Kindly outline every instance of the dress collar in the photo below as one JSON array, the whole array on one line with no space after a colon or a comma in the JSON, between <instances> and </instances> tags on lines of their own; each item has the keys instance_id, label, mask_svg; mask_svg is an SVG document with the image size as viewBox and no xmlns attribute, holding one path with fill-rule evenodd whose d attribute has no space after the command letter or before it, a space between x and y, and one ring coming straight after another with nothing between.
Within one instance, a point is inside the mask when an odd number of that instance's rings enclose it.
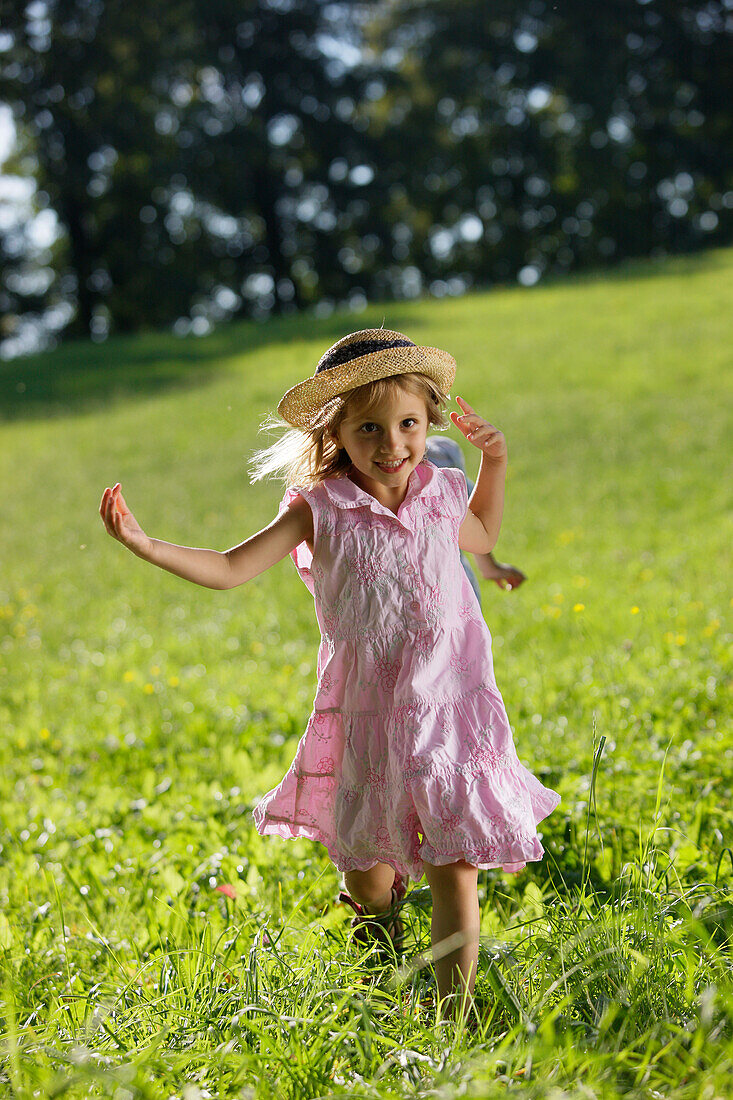
<instances>
[{"instance_id":1,"label":"dress collar","mask_svg":"<svg viewBox=\"0 0 733 1100\"><path fill-rule=\"evenodd\" d=\"M330 478L322 483L330 499L336 506L347 509L362 507L370 507L374 512L401 520L403 513L415 499L434 495L425 491L435 480L436 465L424 457L410 475L406 495L396 514L382 504L372 495L360 487L348 477ZM433 483L432 490L437 487Z\"/></svg>"}]
</instances>

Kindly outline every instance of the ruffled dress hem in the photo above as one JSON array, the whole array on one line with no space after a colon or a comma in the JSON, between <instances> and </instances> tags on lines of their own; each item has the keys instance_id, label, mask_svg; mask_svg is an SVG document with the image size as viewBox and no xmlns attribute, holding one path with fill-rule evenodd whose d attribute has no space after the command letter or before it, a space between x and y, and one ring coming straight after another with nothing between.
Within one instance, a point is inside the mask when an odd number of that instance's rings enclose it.
<instances>
[{"instance_id":1,"label":"ruffled dress hem","mask_svg":"<svg viewBox=\"0 0 733 1100\"><path fill-rule=\"evenodd\" d=\"M442 866L462 860L484 870L500 869L506 873L518 873L525 869L528 862L541 862L545 852L538 838L534 836L530 851L493 852L488 841L484 852L492 851L488 858L481 859L481 847L468 845L450 852L438 852L426 839L422 843L414 860L409 864L397 857L386 854L360 859L343 854L316 825L271 817L261 803L252 811L256 829L260 835L276 835L283 839L309 839L323 844L332 862L340 873L355 871L367 871L380 862L391 866L407 881L419 882L424 874L423 857L432 865ZM542 809L535 808L535 826L552 813L562 799L556 793L553 798L542 800ZM521 859L510 860L511 855Z\"/></svg>"}]
</instances>

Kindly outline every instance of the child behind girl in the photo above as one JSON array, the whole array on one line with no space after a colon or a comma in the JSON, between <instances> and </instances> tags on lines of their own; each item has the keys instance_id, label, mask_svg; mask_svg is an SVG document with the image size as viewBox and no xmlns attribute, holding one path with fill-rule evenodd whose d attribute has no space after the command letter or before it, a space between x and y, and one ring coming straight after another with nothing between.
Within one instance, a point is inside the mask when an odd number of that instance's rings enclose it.
<instances>
[{"instance_id":1,"label":"child behind girl","mask_svg":"<svg viewBox=\"0 0 733 1100\"><path fill-rule=\"evenodd\" d=\"M277 517L266 527L225 552L177 546L146 536L127 507L118 484L104 492L100 509L107 531L140 557L183 578L213 589L229 589L248 581L290 554L313 598L321 635L313 710L287 775L254 807L254 822L259 833L311 838L324 844L347 887L339 896L355 908L354 938L401 951L404 932L398 913L409 881L427 877L433 901L431 932L434 948L452 936L447 954L434 953L439 999L460 1000L460 1012L471 1003L477 968L480 922L477 881L479 867L517 872L544 855L536 827L561 801L518 760L503 701L494 678L490 634L460 559L461 551L484 555L494 548L501 524L507 456L505 436L460 398L450 420L481 453L479 473L469 502L465 475L458 469L439 468L424 457L429 426L446 427L445 408L455 375L455 361L445 350L417 346L401 333L382 329L349 333L324 353L313 375L286 392L277 411L290 428L278 443L255 456L253 479L280 472L287 486Z\"/></svg>"},{"instance_id":2,"label":"child behind girl","mask_svg":"<svg viewBox=\"0 0 733 1100\"><path fill-rule=\"evenodd\" d=\"M477 554L473 556L481 574L486 579L493 580L500 588L517 589L527 577L515 566L498 562L494 558L493 553ZM462 453L456 442L448 437L432 436L427 440L425 457L435 465L442 468L456 467L466 474L465 464ZM479 584L467 556L461 551L461 561L480 606L482 601ZM474 484L470 479L466 478L468 497L473 493Z\"/></svg>"}]
</instances>

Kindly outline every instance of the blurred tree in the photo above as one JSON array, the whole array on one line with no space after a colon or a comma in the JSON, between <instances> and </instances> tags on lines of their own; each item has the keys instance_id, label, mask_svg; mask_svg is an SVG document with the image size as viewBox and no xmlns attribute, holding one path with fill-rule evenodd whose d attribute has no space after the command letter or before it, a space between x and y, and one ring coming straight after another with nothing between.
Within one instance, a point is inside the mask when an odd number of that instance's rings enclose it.
<instances>
[{"instance_id":1,"label":"blurred tree","mask_svg":"<svg viewBox=\"0 0 733 1100\"><path fill-rule=\"evenodd\" d=\"M32 140L36 182L41 200L55 211L64 235L57 262L58 277L75 308L65 335L102 334L109 326L122 331L167 322L197 285L197 260L191 248L175 250L175 279L169 277L174 253L156 214L175 164L176 145L160 125L166 90L181 54L193 47L196 38L189 4L150 0L144 5L115 0L36 0L26 6L0 0L0 23L12 42L0 62L0 98L10 104L18 124Z\"/></svg>"},{"instance_id":2,"label":"blurred tree","mask_svg":"<svg viewBox=\"0 0 733 1100\"><path fill-rule=\"evenodd\" d=\"M4 165L4 176L0 193L0 340L19 350L24 350L28 330L39 324L41 316L54 309L58 310L58 325L62 328L69 315L54 266L52 245L39 243L33 232L43 208L43 198L39 196L34 183L35 160L22 128L16 133L15 147ZM53 236L47 220L47 236ZM29 339L28 346L33 348L33 340Z\"/></svg>"},{"instance_id":3,"label":"blurred tree","mask_svg":"<svg viewBox=\"0 0 733 1100\"><path fill-rule=\"evenodd\" d=\"M37 0L26 6L0 0L0 100L7 102L31 146L39 201L55 210L63 235L57 252L55 285L62 285L75 310L64 335L126 331L192 314L195 331L205 331L209 321L240 313L257 316L314 301L338 287L338 245L334 230L350 216L331 200L327 174L337 148L347 153L356 135L351 122L357 85L342 57L349 44L349 0L336 4L318 0L187 0L173 5L164 0ZM3 302L10 313L31 303L7 293Z\"/></svg>"},{"instance_id":4,"label":"blurred tree","mask_svg":"<svg viewBox=\"0 0 733 1100\"><path fill-rule=\"evenodd\" d=\"M354 102L361 92L353 67L342 60L348 51L356 55L352 2L326 3L321 0L194 0L199 46L179 116L181 161L192 204L202 204L208 212L203 221L221 261L218 270L228 298L233 291L239 299L236 311L257 316L299 308L345 287L339 279L339 239L349 226L348 198L332 173L336 152L358 162L358 136L353 123Z\"/></svg>"},{"instance_id":5,"label":"blurred tree","mask_svg":"<svg viewBox=\"0 0 733 1100\"><path fill-rule=\"evenodd\" d=\"M430 280L455 278L458 284L516 277L529 284L547 270L602 264L627 256L694 248L730 240L733 227L733 66L730 5L722 0L607 0L590 14L584 0L397 0L382 6L370 29L372 45L384 60L385 95L371 113L380 175L405 208L394 253L409 260ZM408 145L409 159L399 154Z\"/></svg>"}]
</instances>

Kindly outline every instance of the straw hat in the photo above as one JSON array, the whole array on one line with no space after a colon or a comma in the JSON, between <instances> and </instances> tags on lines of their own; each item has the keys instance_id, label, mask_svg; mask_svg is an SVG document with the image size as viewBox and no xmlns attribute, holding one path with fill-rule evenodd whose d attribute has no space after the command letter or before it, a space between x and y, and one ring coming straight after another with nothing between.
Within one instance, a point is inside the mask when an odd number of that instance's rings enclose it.
<instances>
[{"instance_id":1,"label":"straw hat","mask_svg":"<svg viewBox=\"0 0 733 1100\"><path fill-rule=\"evenodd\" d=\"M278 414L293 426L307 429L311 427L325 403L336 395L345 393L371 381L403 373L418 372L430 377L447 395L455 378L456 361L448 352L432 347L418 347L402 333L384 329L366 329L346 335L326 351L319 361L314 375L288 390L278 404Z\"/></svg>"}]
</instances>

